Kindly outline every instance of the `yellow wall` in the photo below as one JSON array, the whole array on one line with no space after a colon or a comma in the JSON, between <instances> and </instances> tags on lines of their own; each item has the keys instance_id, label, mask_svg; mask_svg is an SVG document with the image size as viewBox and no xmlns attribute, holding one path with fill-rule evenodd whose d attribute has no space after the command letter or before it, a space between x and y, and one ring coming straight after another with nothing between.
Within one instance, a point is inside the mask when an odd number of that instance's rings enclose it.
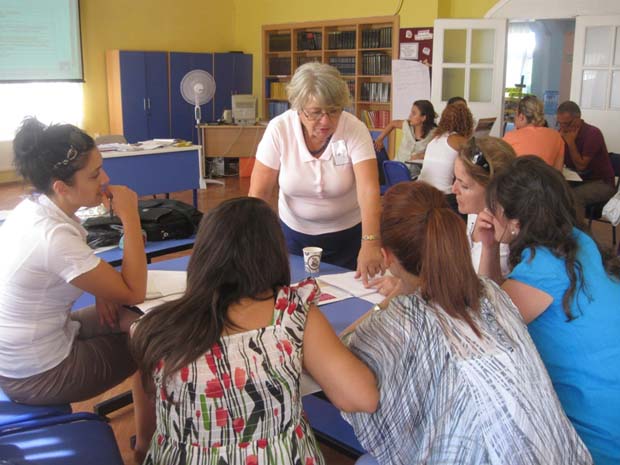
<instances>
[{"instance_id":1,"label":"yellow wall","mask_svg":"<svg viewBox=\"0 0 620 465\"><path fill-rule=\"evenodd\" d=\"M260 95L262 91L261 74L261 49L262 45L261 30L262 25L307 21L393 15L398 2L381 2L374 0L316 0L312 2L292 2L288 0L236 0L235 38L235 48L254 55L253 80L254 95ZM400 14L400 27L417 27L432 26L434 20L438 15L438 0L426 1L404 1Z\"/></svg>"},{"instance_id":2,"label":"yellow wall","mask_svg":"<svg viewBox=\"0 0 620 465\"><path fill-rule=\"evenodd\" d=\"M111 49L137 50L194 51L228 51L233 49L234 2L229 0L178 0L174 2L166 0L80 0L82 39L85 78L84 91L84 128L91 134L105 134L109 132L107 105L107 88L105 66L105 51Z\"/></svg>"},{"instance_id":3,"label":"yellow wall","mask_svg":"<svg viewBox=\"0 0 620 465\"><path fill-rule=\"evenodd\" d=\"M254 55L253 77L254 93L259 96L262 90L261 75L261 26L265 24L389 15L394 15L398 2L378 2L374 0L316 0L312 2L292 2L288 0L178 0L174 2L167 0L81 0L82 41L85 77L84 94L84 128L91 134L109 132L107 105L107 90L105 68L105 51L110 49L190 51L216 51L241 50ZM417 27L432 26L436 17L482 17L495 2L494 0L430 0L426 1L404 1L400 14L400 27Z\"/></svg>"}]
</instances>

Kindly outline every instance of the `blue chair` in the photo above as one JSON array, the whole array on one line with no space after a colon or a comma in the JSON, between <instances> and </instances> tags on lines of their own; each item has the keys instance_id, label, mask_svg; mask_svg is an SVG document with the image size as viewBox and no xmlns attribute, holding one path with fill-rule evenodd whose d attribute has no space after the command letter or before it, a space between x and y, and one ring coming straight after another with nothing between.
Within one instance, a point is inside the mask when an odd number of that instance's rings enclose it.
<instances>
[{"instance_id":1,"label":"blue chair","mask_svg":"<svg viewBox=\"0 0 620 465\"><path fill-rule=\"evenodd\" d=\"M314 395L308 395L303 397L302 402L306 416L317 438L347 455L356 458L365 453L365 451L355 436L353 429L342 417L339 410L329 401Z\"/></svg>"},{"instance_id":2,"label":"blue chair","mask_svg":"<svg viewBox=\"0 0 620 465\"><path fill-rule=\"evenodd\" d=\"M55 417L50 417L39 420L34 420L3 428L0 432L0 463L27 465L123 465L123 461L111 428L107 423L95 415L87 413L79 413Z\"/></svg>"},{"instance_id":3,"label":"blue chair","mask_svg":"<svg viewBox=\"0 0 620 465\"><path fill-rule=\"evenodd\" d=\"M379 180L381 195L383 195L384 191L387 190L387 186L385 184L385 176L383 167L383 163L389 160L387 153L385 148L375 152L378 166Z\"/></svg>"},{"instance_id":4,"label":"blue chair","mask_svg":"<svg viewBox=\"0 0 620 465\"><path fill-rule=\"evenodd\" d=\"M407 181L411 181L411 178L409 170L405 164L401 162L392 160L388 160L383 162L383 167L387 186L390 187L398 183Z\"/></svg>"},{"instance_id":5,"label":"blue chair","mask_svg":"<svg viewBox=\"0 0 620 465\"><path fill-rule=\"evenodd\" d=\"M1 389L0 392L0 428L7 426L54 416L70 414L71 410L70 404L60 405L46 405L36 406L21 404L11 401Z\"/></svg>"}]
</instances>

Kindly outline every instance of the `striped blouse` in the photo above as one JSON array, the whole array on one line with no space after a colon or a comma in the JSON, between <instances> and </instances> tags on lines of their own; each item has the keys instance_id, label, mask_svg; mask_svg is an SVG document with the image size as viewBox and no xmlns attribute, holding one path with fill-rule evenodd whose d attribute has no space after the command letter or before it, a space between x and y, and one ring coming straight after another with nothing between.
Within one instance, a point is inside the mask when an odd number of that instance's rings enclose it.
<instances>
[{"instance_id":1,"label":"striped blouse","mask_svg":"<svg viewBox=\"0 0 620 465\"><path fill-rule=\"evenodd\" d=\"M358 413L342 415L351 423L360 442L381 464L448 464L579 465L593 463L590 455L563 412L546 371L518 311L505 293L493 282L484 279L484 292L480 314L474 318L483 338L478 338L466 322L448 316L445 312L416 294L395 298L385 311L374 314L359 325L348 341L350 348L376 373L380 387L380 407L374 414Z\"/></svg>"}]
</instances>

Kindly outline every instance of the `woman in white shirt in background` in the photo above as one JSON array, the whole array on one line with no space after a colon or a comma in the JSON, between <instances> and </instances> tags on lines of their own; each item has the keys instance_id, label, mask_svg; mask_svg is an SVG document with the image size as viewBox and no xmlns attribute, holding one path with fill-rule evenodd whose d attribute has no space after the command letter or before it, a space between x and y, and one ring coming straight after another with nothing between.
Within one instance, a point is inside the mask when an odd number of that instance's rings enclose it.
<instances>
[{"instance_id":1,"label":"woman in white shirt in background","mask_svg":"<svg viewBox=\"0 0 620 465\"><path fill-rule=\"evenodd\" d=\"M451 190L454 177L454 162L462 145L470 138L473 132L473 118L471 112L465 105L459 104L447 105L442 114L438 125L435 130L433 139L427 145L424 157L424 163L418 180L426 182L447 195L447 199L451 207L456 210L456 202Z\"/></svg>"},{"instance_id":2,"label":"woman in white shirt in background","mask_svg":"<svg viewBox=\"0 0 620 465\"><path fill-rule=\"evenodd\" d=\"M108 185L110 181L103 168L102 156L89 135L72 125L44 125L32 117L23 122L14 139L14 163L18 171L34 188L34 193L26 198L11 212L0 230L0 387L10 399L27 404L59 404L81 401L102 393L130 376L137 369L129 351L127 330L138 315L120 306L143 302L146 291L146 261L135 192L123 186ZM95 207L102 203L113 204L115 214L122 220L125 238L122 267L119 272L95 255L86 243L86 233L75 213L81 207ZM143 409L144 396L139 378L134 379L138 441L148 440L149 409ZM84 291L96 296L96 305L75 312L71 311L75 301Z\"/></svg>"},{"instance_id":3,"label":"woman in white shirt in background","mask_svg":"<svg viewBox=\"0 0 620 465\"><path fill-rule=\"evenodd\" d=\"M383 270L379 232L380 198L376 157L369 131L363 123L353 115L343 110L350 105L349 89L337 69L329 65L312 62L305 64L297 69L287 89L291 109L271 120L257 149L256 162L252 173L249 195L270 201L274 187L279 184L278 210L289 253L301 256L305 246L317 246L323 248L323 261L356 270L364 281Z\"/></svg>"}]
</instances>

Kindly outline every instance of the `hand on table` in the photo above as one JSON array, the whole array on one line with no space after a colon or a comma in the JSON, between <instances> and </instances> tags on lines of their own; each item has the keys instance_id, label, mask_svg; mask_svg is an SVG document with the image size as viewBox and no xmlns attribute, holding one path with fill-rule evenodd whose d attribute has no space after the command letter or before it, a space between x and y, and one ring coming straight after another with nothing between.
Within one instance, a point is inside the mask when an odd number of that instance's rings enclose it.
<instances>
[{"instance_id":1,"label":"hand on table","mask_svg":"<svg viewBox=\"0 0 620 465\"><path fill-rule=\"evenodd\" d=\"M355 276L356 279L361 277L363 282L364 286L368 286L368 279L385 272L385 267L383 261L383 257L381 253L381 248L380 241L362 241L362 243L357 261L357 268Z\"/></svg>"}]
</instances>

